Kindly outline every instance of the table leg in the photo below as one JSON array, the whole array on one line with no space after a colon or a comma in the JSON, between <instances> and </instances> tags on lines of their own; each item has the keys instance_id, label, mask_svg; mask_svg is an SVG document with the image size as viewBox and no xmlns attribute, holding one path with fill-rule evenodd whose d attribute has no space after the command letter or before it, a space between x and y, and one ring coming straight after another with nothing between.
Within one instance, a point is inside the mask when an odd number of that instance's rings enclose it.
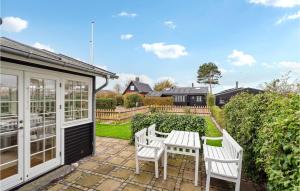
<instances>
[{"instance_id":1,"label":"table leg","mask_svg":"<svg viewBox=\"0 0 300 191\"><path fill-rule=\"evenodd\" d=\"M165 145L164 156L164 180L166 180L167 176L167 159L168 155L167 152L167 148Z\"/></svg>"},{"instance_id":2,"label":"table leg","mask_svg":"<svg viewBox=\"0 0 300 191\"><path fill-rule=\"evenodd\" d=\"M196 149L195 152L196 156L195 154L195 186L198 186L198 175L199 161L199 149Z\"/></svg>"}]
</instances>

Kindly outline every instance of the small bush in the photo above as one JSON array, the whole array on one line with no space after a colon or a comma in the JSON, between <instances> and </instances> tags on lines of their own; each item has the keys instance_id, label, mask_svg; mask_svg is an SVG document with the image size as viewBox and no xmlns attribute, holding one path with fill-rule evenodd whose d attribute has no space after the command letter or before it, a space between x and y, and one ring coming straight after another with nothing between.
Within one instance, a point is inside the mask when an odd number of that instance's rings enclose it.
<instances>
[{"instance_id":1,"label":"small bush","mask_svg":"<svg viewBox=\"0 0 300 191\"><path fill-rule=\"evenodd\" d=\"M173 105L173 98L171 97L145 97L143 101L143 102L145 106L150 105Z\"/></svg>"},{"instance_id":2,"label":"small bush","mask_svg":"<svg viewBox=\"0 0 300 191\"><path fill-rule=\"evenodd\" d=\"M200 117L201 116L189 115L179 115L173 114L154 113L146 114L138 114L133 117L132 122L132 133L131 142L134 143L134 133L144 128L148 128L151 124L156 124L156 129L159 131L168 133L172 131L172 130L191 131L199 132L199 137L204 136L206 129L206 124L204 118Z\"/></svg>"},{"instance_id":3,"label":"small bush","mask_svg":"<svg viewBox=\"0 0 300 191\"><path fill-rule=\"evenodd\" d=\"M96 101L96 108L99 109L115 109L116 107L116 99L110 98L97 98Z\"/></svg>"},{"instance_id":4,"label":"small bush","mask_svg":"<svg viewBox=\"0 0 300 191\"><path fill-rule=\"evenodd\" d=\"M226 123L224 114L224 110L217 106L213 106L209 108L211 109L210 110L212 115L216 121L222 128L226 128Z\"/></svg>"},{"instance_id":5,"label":"small bush","mask_svg":"<svg viewBox=\"0 0 300 191\"><path fill-rule=\"evenodd\" d=\"M144 105L143 104L143 96L139 94L135 93L128 93L130 94L125 94L124 97L124 105L126 108L130 108L140 106Z\"/></svg>"},{"instance_id":6,"label":"small bush","mask_svg":"<svg viewBox=\"0 0 300 191\"><path fill-rule=\"evenodd\" d=\"M208 94L207 97L207 106L210 107L215 106L215 96L212 94Z\"/></svg>"},{"instance_id":7,"label":"small bush","mask_svg":"<svg viewBox=\"0 0 300 191\"><path fill-rule=\"evenodd\" d=\"M117 95L116 98L116 102L117 106L123 106L124 102L123 97L122 95Z\"/></svg>"}]
</instances>

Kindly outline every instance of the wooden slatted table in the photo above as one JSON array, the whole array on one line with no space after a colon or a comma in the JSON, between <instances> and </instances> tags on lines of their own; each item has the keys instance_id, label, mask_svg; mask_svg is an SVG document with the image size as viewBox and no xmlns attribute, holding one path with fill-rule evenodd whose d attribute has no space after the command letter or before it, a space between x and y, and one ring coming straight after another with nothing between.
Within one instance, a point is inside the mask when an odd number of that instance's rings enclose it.
<instances>
[{"instance_id":1,"label":"wooden slatted table","mask_svg":"<svg viewBox=\"0 0 300 191\"><path fill-rule=\"evenodd\" d=\"M197 132L177 131L173 130L164 141L164 148L165 146L164 153L164 180L166 180L167 174L167 161L168 153L180 154L185 155L195 156L195 186L199 185L198 184L198 177L199 157L199 151L201 147L200 142L199 134Z\"/></svg>"}]
</instances>

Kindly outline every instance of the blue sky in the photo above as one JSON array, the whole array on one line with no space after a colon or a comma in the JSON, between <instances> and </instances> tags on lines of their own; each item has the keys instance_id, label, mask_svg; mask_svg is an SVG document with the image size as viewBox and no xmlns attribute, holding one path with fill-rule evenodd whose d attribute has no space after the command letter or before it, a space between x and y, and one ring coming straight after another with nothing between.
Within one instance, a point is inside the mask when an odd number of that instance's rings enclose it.
<instances>
[{"instance_id":1,"label":"blue sky","mask_svg":"<svg viewBox=\"0 0 300 191\"><path fill-rule=\"evenodd\" d=\"M221 70L223 76L219 85L214 88L214 92L234 86L237 80L241 86L250 87L259 87L262 83L279 77L290 70L293 78L300 78L300 0L209 0L205 1L193 0L179 0L175 1L167 0L133 0L71 1L31 1L1 0L1 16L4 22L1 31L2 35L27 44L65 54L88 62L89 52L90 22L95 20L95 64L117 73L120 75L120 80L110 83L109 89L117 82L122 83L128 79L138 75L145 82L152 84L162 79L171 79L179 86L191 86L192 82L196 84L196 73L200 64L207 62L215 62Z\"/></svg>"}]
</instances>

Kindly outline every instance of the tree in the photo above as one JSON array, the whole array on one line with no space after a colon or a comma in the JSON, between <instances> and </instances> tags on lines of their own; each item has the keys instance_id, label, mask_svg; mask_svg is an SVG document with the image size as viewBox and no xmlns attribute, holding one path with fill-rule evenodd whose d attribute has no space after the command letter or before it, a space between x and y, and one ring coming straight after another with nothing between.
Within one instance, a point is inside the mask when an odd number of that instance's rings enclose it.
<instances>
[{"instance_id":1,"label":"tree","mask_svg":"<svg viewBox=\"0 0 300 191\"><path fill-rule=\"evenodd\" d=\"M287 95L290 93L300 93L300 83L296 81L298 80L297 79L293 82L291 82L291 78L290 76L291 72L289 72L285 74L279 79L275 79L268 83L265 83L264 86L264 90L270 92L275 92L282 95Z\"/></svg>"},{"instance_id":2,"label":"tree","mask_svg":"<svg viewBox=\"0 0 300 191\"><path fill-rule=\"evenodd\" d=\"M219 84L219 78L222 78L221 73L216 64L209 62L210 63L205 63L199 66L199 68L197 74L197 82L200 83L209 84L210 92L211 94L212 92L212 84Z\"/></svg>"},{"instance_id":3,"label":"tree","mask_svg":"<svg viewBox=\"0 0 300 191\"><path fill-rule=\"evenodd\" d=\"M118 83L117 82L114 86L114 88L113 88L116 93L119 94L121 93L121 85Z\"/></svg>"},{"instance_id":4,"label":"tree","mask_svg":"<svg viewBox=\"0 0 300 191\"><path fill-rule=\"evenodd\" d=\"M154 86L154 90L157 91L161 91L166 88L170 88L175 87L175 84L173 83L169 80L164 80L162 81L161 81L155 84Z\"/></svg>"}]
</instances>

